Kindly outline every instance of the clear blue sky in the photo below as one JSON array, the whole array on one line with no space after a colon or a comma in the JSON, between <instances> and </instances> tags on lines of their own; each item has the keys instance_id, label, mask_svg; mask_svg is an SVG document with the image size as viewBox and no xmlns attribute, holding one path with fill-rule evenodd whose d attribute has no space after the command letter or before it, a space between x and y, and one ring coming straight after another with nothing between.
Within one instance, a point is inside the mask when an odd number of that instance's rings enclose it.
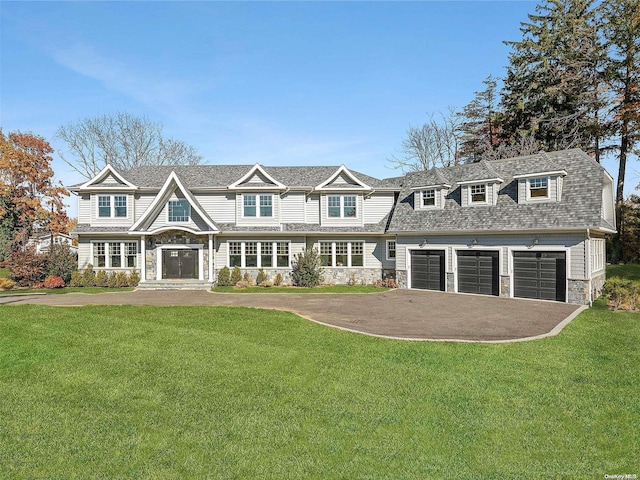
<instances>
[{"instance_id":1,"label":"clear blue sky","mask_svg":"<svg viewBox=\"0 0 640 480\"><path fill-rule=\"evenodd\" d=\"M381 178L400 174L390 169L386 159L396 152L408 126L426 122L428 113L466 105L488 75L503 76L509 49L501 41L520 39L519 23L535 10L536 1L408 2L279 2L1 2L0 7L0 125L4 131L31 131L48 139L56 151L64 151L65 145L53 136L58 126L103 113L125 111L164 123L164 134L193 144L207 163L261 163L267 165L342 165ZM55 154L54 169L58 178L68 185L81 180ZM640 181L632 163L626 183L634 186ZM606 166L615 177L616 166L609 162ZM75 215L75 200L72 196L70 214Z\"/></svg>"}]
</instances>

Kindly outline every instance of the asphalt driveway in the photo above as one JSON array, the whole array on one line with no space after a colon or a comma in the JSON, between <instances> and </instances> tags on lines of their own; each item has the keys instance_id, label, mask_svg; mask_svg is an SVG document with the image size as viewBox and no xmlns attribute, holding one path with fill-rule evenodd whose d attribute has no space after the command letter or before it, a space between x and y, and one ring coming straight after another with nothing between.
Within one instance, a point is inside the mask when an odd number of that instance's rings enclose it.
<instances>
[{"instance_id":1,"label":"asphalt driveway","mask_svg":"<svg viewBox=\"0 0 640 480\"><path fill-rule=\"evenodd\" d=\"M207 305L242 306L290 311L317 322L362 333L408 339L475 341L513 341L557 333L579 310L580 306L552 302L445 293L432 291L398 290L369 294L230 294L183 290L169 291L139 290L141 291L96 294L92 295L75 293L59 295L0 295L0 305L35 304L57 306L108 305Z\"/></svg>"}]
</instances>

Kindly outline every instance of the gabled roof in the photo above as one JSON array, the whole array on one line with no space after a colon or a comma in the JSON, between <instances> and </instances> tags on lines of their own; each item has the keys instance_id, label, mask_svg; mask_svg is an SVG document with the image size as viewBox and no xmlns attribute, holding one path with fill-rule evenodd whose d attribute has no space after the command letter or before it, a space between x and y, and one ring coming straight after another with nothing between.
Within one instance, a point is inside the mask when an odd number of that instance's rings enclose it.
<instances>
[{"instance_id":1,"label":"gabled roof","mask_svg":"<svg viewBox=\"0 0 640 480\"><path fill-rule=\"evenodd\" d=\"M101 184L110 175L119 183L122 188L127 188L136 189L137 187L122 176L114 167L109 164L107 164L97 175L83 184L76 186L79 189L86 189L93 187L114 188L114 184Z\"/></svg>"},{"instance_id":2,"label":"gabled roof","mask_svg":"<svg viewBox=\"0 0 640 480\"><path fill-rule=\"evenodd\" d=\"M137 231L146 224L152 222L157 216L173 192L179 190L189 202L191 206L211 229L208 233L218 233L219 229L213 221L208 215L196 199L184 185L176 173L172 171L162 187L150 205L129 230L130 232Z\"/></svg>"},{"instance_id":3,"label":"gabled roof","mask_svg":"<svg viewBox=\"0 0 640 480\"><path fill-rule=\"evenodd\" d=\"M228 186L229 189L237 189L241 188L250 189L260 189L264 188L285 190L286 186L281 183L268 174L261 165L256 163L243 177Z\"/></svg>"},{"instance_id":4,"label":"gabled roof","mask_svg":"<svg viewBox=\"0 0 640 480\"><path fill-rule=\"evenodd\" d=\"M333 174L324 181L314 187L314 190L331 190L348 188L346 189L371 190L372 188L357 178L353 173L348 170L346 166L341 165Z\"/></svg>"},{"instance_id":5,"label":"gabled roof","mask_svg":"<svg viewBox=\"0 0 640 480\"><path fill-rule=\"evenodd\" d=\"M406 175L389 227L389 232L425 232L498 231L582 229L591 228L607 231L612 229L602 221L602 209L603 167L578 148L550 153L545 153L480 163L440 168L440 172L454 185L448 192L443 209L423 210L413 208L413 188L434 182L434 172L414 172ZM566 172L563 182L561 200L557 202L544 202L534 204L518 203L518 177L542 172ZM484 178L503 178L495 205L462 207L460 185L475 182Z\"/></svg>"}]
</instances>

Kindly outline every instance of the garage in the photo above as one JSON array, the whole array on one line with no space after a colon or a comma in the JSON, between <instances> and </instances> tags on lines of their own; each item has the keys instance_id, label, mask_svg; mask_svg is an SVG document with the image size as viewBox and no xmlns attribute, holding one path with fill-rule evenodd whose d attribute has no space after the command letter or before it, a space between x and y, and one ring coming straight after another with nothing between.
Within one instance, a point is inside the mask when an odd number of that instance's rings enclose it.
<instances>
[{"instance_id":1,"label":"garage","mask_svg":"<svg viewBox=\"0 0 640 480\"><path fill-rule=\"evenodd\" d=\"M445 289L444 257L445 255L443 250L411 250L411 288L444 291Z\"/></svg>"},{"instance_id":2,"label":"garage","mask_svg":"<svg viewBox=\"0 0 640 480\"><path fill-rule=\"evenodd\" d=\"M499 253L496 251L462 251L457 253L458 267L458 292L499 296Z\"/></svg>"},{"instance_id":3,"label":"garage","mask_svg":"<svg viewBox=\"0 0 640 480\"><path fill-rule=\"evenodd\" d=\"M566 254L562 252L514 252L514 297L551 300L566 302Z\"/></svg>"}]
</instances>

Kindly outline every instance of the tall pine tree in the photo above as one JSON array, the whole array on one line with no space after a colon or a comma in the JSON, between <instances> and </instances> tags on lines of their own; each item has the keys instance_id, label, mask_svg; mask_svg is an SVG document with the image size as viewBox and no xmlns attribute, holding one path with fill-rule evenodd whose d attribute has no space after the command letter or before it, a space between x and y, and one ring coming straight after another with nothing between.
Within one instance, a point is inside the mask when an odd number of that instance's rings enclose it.
<instances>
[{"instance_id":1,"label":"tall pine tree","mask_svg":"<svg viewBox=\"0 0 640 480\"><path fill-rule=\"evenodd\" d=\"M496 122L498 95L496 79L490 76L482 82L486 87L483 91L475 92L475 98L457 114L462 120L459 128L461 140L459 154L460 160L464 163L478 162L487 156L487 152L492 151L497 145L497 131Z\"/></svg>"}]
</instances>

